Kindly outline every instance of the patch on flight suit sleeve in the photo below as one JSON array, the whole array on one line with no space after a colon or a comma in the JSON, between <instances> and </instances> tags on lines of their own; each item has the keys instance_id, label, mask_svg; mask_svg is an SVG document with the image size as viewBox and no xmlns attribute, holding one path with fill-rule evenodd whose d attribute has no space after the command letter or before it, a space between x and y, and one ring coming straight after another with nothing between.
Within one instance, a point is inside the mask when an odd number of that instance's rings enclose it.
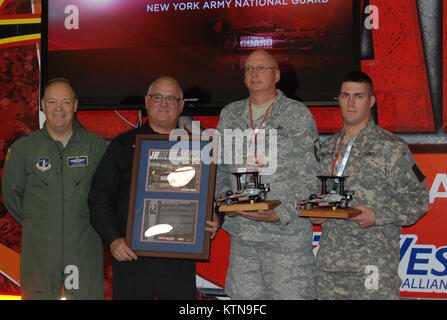
<instances>
[{"instance_id":1,"label":"patch on flight suit sleeve","mask_svg":"<svg viewBox=\"0 0 447 320\"><path fill-rule=\"evenodd\" d=\"M424 181L425 180L425 176L422 172L417 165L418 164L414 164L412 168L412 169L419 181L420 182Z\"/></svg>"},{"instance_id":2,"label":"patch on flight suit sleeve","mask_svg":"<svg viewBox=\"0 0 447 320\"><path fill-rule=\"evenodd\" d=\"M5 162L6 161L9 159L11 151L11 148L8 148L5 158Z\"/></svg>"}]
</instances>

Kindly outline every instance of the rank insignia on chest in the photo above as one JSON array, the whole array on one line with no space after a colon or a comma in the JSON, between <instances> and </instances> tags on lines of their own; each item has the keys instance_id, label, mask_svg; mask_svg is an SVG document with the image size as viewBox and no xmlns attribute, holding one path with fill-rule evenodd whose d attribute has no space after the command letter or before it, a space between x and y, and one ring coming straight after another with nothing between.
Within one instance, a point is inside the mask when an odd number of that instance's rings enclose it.
<instances>
[{"instance_id":1,"label":"rank insignia on chest","mask_svg":"<svg viewBox=\"0 0 447 320\"><path fill-rule=\"evenodd\" d=\"M51 165L48 158L39 158L39 160L36 164L36 168L43 172L47 171L47 170L51 169Z\"/></svg>"},{"instance_id":2,"label":"rank insignia on chest","mask_svg":"<svg viewBox=\"0 0 447 320\"><path fill-rule=\"evenodd\" d=\"M67 157L67 166L70 167L81 167L88 166L88 156L76 156L74 157Z\"/></svg>"}]
</instances>

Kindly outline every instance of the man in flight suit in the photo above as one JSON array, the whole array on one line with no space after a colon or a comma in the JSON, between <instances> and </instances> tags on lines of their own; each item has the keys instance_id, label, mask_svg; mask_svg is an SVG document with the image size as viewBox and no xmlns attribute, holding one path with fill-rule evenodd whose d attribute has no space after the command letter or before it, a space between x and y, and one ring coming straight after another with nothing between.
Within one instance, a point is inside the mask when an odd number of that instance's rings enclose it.
<instances>
[{"instance_id":1,"label":"man in flight suit","mask_svg":"<svg viewBox=\"0 0 447 320\"><path fill-rule=\"evenodd\" d=\"M63 285L66 299L104 299L103 250L101 240L90 224L87 198L93 174L105 150L105 143L98 135L89 132L73 122L78 103L73 88L66 79L55 79L47 85L42 102L42 109L47 119L42 129L16 141L8 151L2 178L3 201L10 213L22 226L21 271L20 285L23 299L61 299Z\"/></svg>"}]
</instances>

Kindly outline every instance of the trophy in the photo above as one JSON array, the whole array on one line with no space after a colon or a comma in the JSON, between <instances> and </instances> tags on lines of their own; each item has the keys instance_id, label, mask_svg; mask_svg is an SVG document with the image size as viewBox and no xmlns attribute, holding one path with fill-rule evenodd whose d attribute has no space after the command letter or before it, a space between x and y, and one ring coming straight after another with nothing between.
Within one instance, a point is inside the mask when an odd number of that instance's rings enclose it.
<instances>
[{"instance_id":1,"label":"trophy","mask_svg":"<svg viewBox=\"0 0 447 320\"><path fill-rule=\"evenodd\" d=\"M273 209L282 203L278 200L266 200L267 194L270 190L270 184L264 184L260 182L259 172L255 171L254 172L234 173L233 174L236 178L237 190L228 190L225 195L216 200L216 206L219 212L240 211L252 211ZM250 176L252 176L253 182L242 183L241 178L244 174L246 182Z\"/></svg>"},{"instance_id":2,"label":"trophy","mask_svg":"<svg viewBox=\"0 0 447 320\"><path fill-rule=\"evenodd\" d=\"M344 190L344 182L347 176L317 176L321 181L322 186L320 195L314 194L310 195L308 200L303 200L298 203L296 209L299 210L299 216L307 217L336 218L348 219L359 214L360 210L348 207L349 202L352 198L354 191L350 191ZM328 191L327 184L328 180L332 182L331 188Z\"/></svg>"}]
</instances>

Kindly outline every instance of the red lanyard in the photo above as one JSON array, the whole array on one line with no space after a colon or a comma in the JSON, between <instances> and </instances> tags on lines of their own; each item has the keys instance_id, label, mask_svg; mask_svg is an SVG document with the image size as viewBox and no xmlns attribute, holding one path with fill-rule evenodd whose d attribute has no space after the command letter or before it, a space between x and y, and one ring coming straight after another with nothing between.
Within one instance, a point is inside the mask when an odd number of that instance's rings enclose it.
<instances>
[{"instance_id":1,"label":"red lanyard","mask_svg":"<svg viewBox=\"0 0 447 320\"><path fill-rule=\"evenodd\" d=\"M339 144L337 153L333 163L331 176L335 175L334 174L334 169L338 159L341 147L345 134L344 133L341 139L340 144Z\"/></svg>"},{"instance_id":2,"label":"red lanyard","mask_svg":"<svg viewBox=\"0 0 447 320\"><path fill-rule=\"evenodd\" d=\"M252 111L251 102L249 102L250 114L251 125L253 133L255 139L254 140L256 146L257 142L257 135L260 128L262 128L263 125L269 111L276 99L276 97L274 100L267 109L264 117L260 125L257 130L254 129L252 115Z\"/></svg>"}]
</instances>

